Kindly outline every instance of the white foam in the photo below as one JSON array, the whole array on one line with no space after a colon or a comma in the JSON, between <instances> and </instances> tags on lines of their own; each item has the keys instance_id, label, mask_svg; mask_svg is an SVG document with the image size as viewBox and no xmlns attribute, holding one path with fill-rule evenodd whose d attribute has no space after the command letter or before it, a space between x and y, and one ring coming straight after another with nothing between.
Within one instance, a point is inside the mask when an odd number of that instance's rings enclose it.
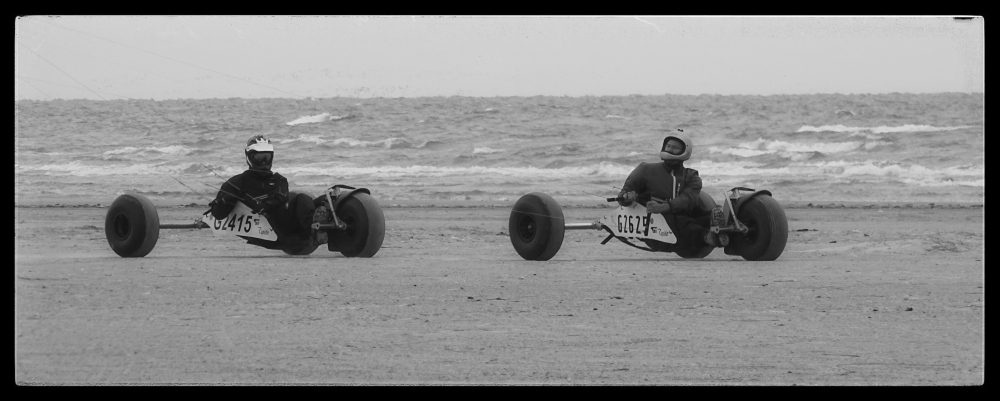
<instances>
[{"instance_id":1,"label":"white foam","mask_svg":"<svg viewBox=\"0 0 1000 401\"><path fill-rule=\"evenodd\" d=\"M888 142L880 141L867 143L863 142L835 142L827 143L821 142L811 143L789 142L774 140L766 140L762 138L755 141L742 143L733 148L709 147L709 152L727 154L743 157L753 157L768 154L776 154L794 161L808 160L815 152L826 154L842 153L856 150L862 147L868 150L878 146L890 144Z\"/></svg>"},{"instance_id":2,"label":"white foam","mask_svg":"<svg viewBox=\"0 0 1000 401\"><path fill-rule=\"evenodd\" d=\"M471 153L476 154L489 154L500 153L505 151L505 149L495 149L487 147L483 147L481 148L474 148L473 152Z\"/></svg>"},{"instance_id":3,"label":"white foam","mask_svg":"<svg viewBox=\"0 0 1000 401\"><path fill-rule=\"evenodd\" d=\"M761 164L751 163L738 164L729 162L717 163L708 162L692 163L690 167L699 170L701 177L725 177L732 176L777 178L786 177L793 179L826 178L848 179L870 177L883 181L888 178L923 186L947 186L952 185L975 186L983 187L985 170L983 165L965 165L940 168L929 168L919 165L903 165L889 162L868 160L863 162L836 161L813 163L792 163L787 166L774 168L756 167Z\"/></svg>"},{"instance_id":4,"label":"white foam","mask_svg":"<svg viewBox=\"0 0 1000 401\"><path fill-rule=\"evenodd\" d=\"M608 114L603 118L608 119L625 119L627 120L631 118L621 116Z\"/></svg>"},{"instance_id":5,"label":"white foam","mask_svg":"<svg viewBox=\"0 0 1000 401\"><path fill-rule=\"evenodd\" d=\"M394 137L375 141L368 141L360 140L348 137L343 138L339 138L332 141L332 144L336 146L361 147L379 147L388 149L401 143L406 143L411 144L413 148L423 148L431 141L424 141L419 144L415 144L415 145L403 138Z\"/></svg>"},{"instance_id":6,"label":"white foam","mask_svg":"<svg viewBox=\"0 0 1000 401\"><path fill-rule=\"evenodd\" d=\"M859 132L861 131L857 132L853 132L848 136L855 137L863 137L869 140L881 140L883 137L880 135L876 135L865 132Z\"/></svg>"},{"instance_id":7,"label":"white foam","mask_svg":"<svg viewBox=\"0 0 1000 401\"><path fill-rule=\"evenodd\" d=\"M926 125L912 125L909 124L897 127L891 127L881 126L873 128L872 132L877 134L880 133L914 132L925 132L948 131L972 128L972 126L944 127L937 127Z\"/></svg>"},{"instance_id":8,"label":"white foam","mask_svg":"<svg viewBox=\"0 0 1000 401\"><path fill-rule=\"evenodd\" d=\"M180 145L170 145L172 146L154 147L141 147L143 148L129 146L104 152L102 156L105 160L113 156L126 155L146 156L151 152L173 155L186 155L195 150L196 149Z\"/></svg>"},{"instance_id":9,"label":"white foam","mask_svg":"<svg viewBox=\"0 0 1000 401\"><path fill-rule=\"evenodd\" d=\"M858 133L864 131L872 132L877 134L882 133L921 132L949 131L963 129L972 128L972 126L942 127L938 127L927 125L921 125L907 124L902 126L852 127L837 124L839 125L825 125L817 127L806 125L799 128L796 132L843 132Z\"/></svg>"},{"instance_id":10,"label":"white foam","mask_svg":"<svg viewBox=\"0 0 1000 401\"><path fill-rule=\"evenodd\" d=\"M296 125L308 123L318 123L330 121L332 118L329 113L323 113L318 115L312 116L303 116L295 120L286 123L286 125Z\"/></svg>"},{"instance_id":11,"label":"white foam","mask_svg":"<svg viewBox=\"0 0 1000 401\"><path fill-rule=\"evenodd\" d=\"M384 147L388 148L390 146L392 140L397 138L390 138L382 140L374 141L366 141L354 139L354 138L347 137L345 138L340 138L336 139L331 143L334 145L346 145L350 147Z\"/></svg>"},{"instance_id":12,"label":"white foam","mask_svg":"<svg viewBox=\"0 0 1000 401\"><path fill-rule=\"evenodd\" d=\"M298 138L286 139L280 139L276 141L279 143L304 142L314 143L317 144L321 144L327 142L327 141L323 139L318 135L308 135L302 134Z\"/></svg>"},{"instance_id":13,"label":"white foam","mask_svg":"<svg viewBox=\"0 0 1000 401\"><path fill-rule=\"evenodd\" d=\"M373 178L386 179L416 178L431 177L465 177L474 176L483 178L500 177L507 177L557 180L561 179L587 177L603 177L625 179L634 167L604 162L595 165L576 167L565 167L554 169L550 169L535 167L486 167L480 166L458 167L449 167L418 165L412 166L375 166L369 167L316 165L283 169L290 174L348 177L357 177L361 176Z\"/></svg>"},{"instance_id":14,"label":"white foam","mask_svg":"<svg viewBox=\"0 0 1000 401\"><path fill-rule=\"evenodd\" d=\"M75 161L63 164L50 164L23 169L28 170L41 171L48 175L68 175L84 177L89 176L127 176L160 175L164 174L177 175L194 166L201 166L201 163L183 163L170 165L166 164L124 164L102 165L91 165ZM226 167L213 169L217 173L227 177L241 173L245 169L241 168ZM211 172L205 171L206 176L216 176Z\"/></svg>"}]
</instances>

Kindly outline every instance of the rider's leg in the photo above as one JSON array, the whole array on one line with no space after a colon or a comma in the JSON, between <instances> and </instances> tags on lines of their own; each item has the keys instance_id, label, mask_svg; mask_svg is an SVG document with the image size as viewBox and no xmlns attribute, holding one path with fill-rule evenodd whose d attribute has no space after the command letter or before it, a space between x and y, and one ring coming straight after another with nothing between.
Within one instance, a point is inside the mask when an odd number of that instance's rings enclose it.
<instances>
[{"instance_id":1,"label":"rider's leg","mask_svg":"<svg viewBox=\"0 0 1000 401\"><path fill-rule=\"evenodd\" d=\"M314 201L308 195L302 194L298 194L289 200L288 204L291 217L297 222L301 232L309 233L313 222L313 217L316 207Z\"/></svg>"},{"instance_id":2,"label":"rider's leg","mask_svg":"<svg viewBox=\"0 0 1000 401\"><path fill-rule=\"evenodd\" d=\"M678 239L678 247L691 248L703 247L706 244L704 239L709 230L704 218L678 214L663 214L673 229L675 235Z\"/></svg>"}]
</instances>

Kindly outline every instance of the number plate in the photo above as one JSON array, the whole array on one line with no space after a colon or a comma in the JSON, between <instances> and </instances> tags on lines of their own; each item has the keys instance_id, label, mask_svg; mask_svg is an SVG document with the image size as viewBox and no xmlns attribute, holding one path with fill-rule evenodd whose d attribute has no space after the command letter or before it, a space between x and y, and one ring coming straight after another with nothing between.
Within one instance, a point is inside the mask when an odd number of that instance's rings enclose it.
<instances>
[{"instance_id":1,"label":"number plate","mask_svg":"<svg viewBox=\"0 0 1000 401\"><path fill-rule=\"evenodd\" d=\"M277 236L268 221L264 216L252 213L249 207L238 201L236 206L230 214L225 218L221 220L216 220L210 213L204 216L202 220L212 229L215 235L237 235L273 241L277 241Z\"/></svg>"},{"instance_id":2,"label":"number plate","mask_svg":"<svg viewBox=\"0 0 1000 401\"><path fill-rule=\"evenodd\" d=\"M609 215L604 216L599 222L610 229L617 236L628 238L643 238L676 245L677 239L662 215L657 213L647 214L646 208L638 203L634 203L630 206L620 206Z\"/></svg>"}]
</instances>

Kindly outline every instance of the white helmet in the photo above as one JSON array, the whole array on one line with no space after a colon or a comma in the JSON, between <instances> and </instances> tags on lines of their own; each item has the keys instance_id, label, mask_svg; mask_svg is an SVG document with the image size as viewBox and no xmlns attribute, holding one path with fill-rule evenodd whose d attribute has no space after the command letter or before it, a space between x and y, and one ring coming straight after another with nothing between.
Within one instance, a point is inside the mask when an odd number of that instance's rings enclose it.
<instances>
[{"instance_id":1,"label":"white helmet","mask_svg":"<svg viewBox=\"0 0 1000 401\"><path fill-rule=\"evenodd\" d=\"M693 146L691 139L680 129L677 129L676 131L669 134L664 138L660 150L660 158L665 161L686 161L691 157ZM665 150L667 143L671 139L676 139L683 143L684 148L680 154L676 155L670 153Z\"/></svg>"},{"instance_id":2,"label":"white helmet","mask_svg":"<svg viewBox=\"0 0 1000 401\"><path fill-rule=\"evenodd\" d=\"M245 154L247 163L251 169L270 171L273 159L273 147L268 139L261 135L256 135L249 139L245 148Z\"/></svg>"}]
</instances>

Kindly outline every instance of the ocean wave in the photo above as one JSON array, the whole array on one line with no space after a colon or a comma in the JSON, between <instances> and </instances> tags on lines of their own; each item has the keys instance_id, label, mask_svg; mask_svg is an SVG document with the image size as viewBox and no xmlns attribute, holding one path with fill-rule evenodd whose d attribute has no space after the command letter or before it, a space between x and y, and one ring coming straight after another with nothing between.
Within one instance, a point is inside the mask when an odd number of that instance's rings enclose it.
<instances>
[{"instance_id":1,"label":"ocean wave","mask_svg":"<svg viewBox=\"0 0 1000 401\"><path fill-rule=\"evenodd\" d=\"M347 118L352 116L336 116L329 113L323 113L318 115L312 116L303 116L295 120L284 123L290 126L309 123L319 123Z\"/></svg>"},{"instance_id":2,"label":"ocean wave","mask_svg":"<svg viewBox=\"0 0 1000 401\"><path fill-rule=\"evenodd\" d=\"M317 144L321 144L327 142L318 135L307 135L303 134L296 138L286 139L277 139L274 141L282 144L296 142L305 142Z\"/></svg>"},{"instance_id":3,"label":"ocean wave","mask_svg":"<svg viewBox=\"0 0 1000 401\"><path fill-rule=\"evenodd\" d=\"M416 165L412 166L361 166L327 162L297 167L283 167L274 169L286 177L303 176L333 177L382 181L387 184L412 180L440 178L455 178L470 185L503 182L563 180L567 182L592 180L623 181L636 166L601 161L593 164L561 167L447 166ZM687 165L699 171L704 180L721 179L727 177L744 177L793 178L797 180L865 178L869 177L884 181L900 181L920 185L943 186L956 185L984 187L985 166L972 164L930 168L922 165L870 160L861 162L837 160L807 163L795 162L775 167L754 161L729 161L719 162L704 160ZM114 176L130 176L135 179L165 175L177 176L194 174L210 178L214 181L233 176L245 170L244 166L229 166L207 169L201 163L93 164L72 161L67 163L34 166L16 165L15 170L20 174L39 173L49 176L101 177Z\"/></svg>"},{"instance_id":4,"label":"ocean wave","mask_svg":"<svg viewBox=\"0 0 1000 401\"><path fill-rule=\"evenodd\" d=\"M476 154L489 154L500 153L506 151L503 149L495 149L487 147L483 147L481 148L474 148L473 152L471 153Z\"/></svg>"},{"instance_id":5,"label":"ocean wave","mask_svg":"<svg viewBox=\"0 0 1000 401\"><path fill-rule=\"evenodd\" d=\"M227 178L245 171L245 167L217 167L212 170L208 170L199 163L181 163L171 164L167 163L149 164L135 164L131 163L121 164L110 164L94 165L73 161L68 163L58 164L49 164L38 166L20 166L26 172L41 172L47 175L68 175L81 177L124 176L131 176L138 177L147 176L189 174L197 172L213 176L217 174Z\"/></svg>"},{"instance_id":6,"label":"ocean wave","mask_svg":"<svg viewBox=\"0 0 1000 401\"><path fill-rule=\"evenodd\" d=\"M365 177L385 179L449 177L480 177L484 178L501 177L511 177L541 179L561 179L577 177L615 177L624 180L634 167L603 162L598 164L589 166L579 166L550 169L539 167L487 167L481 166L451 167L422 165L406 166L373 166L369 167L353 166L307 166L282 169L282 173L308 175L348 177Z\"/></svg>"},{"instance_id":7,"label":"ocean wave","mask_svg":"<svg viewBox=\"0 0 1000 401\"><path fill-rule=\"evenodd\" d=\"M876 134L885 133L918 132L925 132L948 131L972 128L974 126L938 127L927 125L921 125L907 124L902 126L852 127L837 124L839 125L825 125L817 127L806 125L799 128L796 132L836 132L857 133L865 131L871 132Z\"/></svg>"},{"instance_id":8,"label":"ocean wave","mask_svg":"<svg viewBox=\"0 0 1000 401\"><path fill-rule=\"evenodd\" d=\"M776 140L767 140L762 138L754 141L739 144L735 147L727 148L712 146L708 149L710 153L719 153L749 158L763 155L774 154L792 161L805 161L813 158L818 154L831 154L849 152L860 149L871 150L880 146L891 145L891 142L879 141L866 142L860 141L823 143L825 142L809 143L788 142Z\"/></svg>"},{"instance_id":9,"label":"ocean wave","mask_svg":"<svg viewBox=\"0 0 1000 401\"><path fill-rule=\"evenodd\" d=\"M443 142L435 141L423 141L419 143L411 142L402 138L389 138L381 140L371 141L360 140L348 137L343 138L338 138L328 143L333 146L362 147L362 148L379 147L387 149L416 148L418 149L427 147L441 145Z\"/></svg>"},{"instance_id":10,"label":"ocean wave","mask_svg":"<svg viewBox=\"0 0 1000 401\"><path fill-rule=\"evenodd\" d=\"M798 179L812 179L818 177L825 177L843 179L861 177L875 177L883 179L911 180L904 182L923 183L920 185L953 185L982 186L985 169L983 165L964 165L939 168L930 168L919 165L909 165L880 161L853 162L845 161L830 161L828 162L790 164L782 167L761 167L756 163L749 163L739 166L726 162L719 163L705 162L692 164L691 167L697 169L702 177L723 176L770 177L798 177Z\"/></svg>"},{"instance_id":11,"label":"ocean wave","mask_svg":"<svg viewBox=\"0 0 1000 401\"><path fill-rule=\"evenodd\" d=\"M174 155L187 155L196 150L196 149L180 145L169 145L171 146L155 147L131 147L131 146L103 152L102 157L107 159L124 156L147 156L151 153Z\"/></svg>"}]
</instances>

